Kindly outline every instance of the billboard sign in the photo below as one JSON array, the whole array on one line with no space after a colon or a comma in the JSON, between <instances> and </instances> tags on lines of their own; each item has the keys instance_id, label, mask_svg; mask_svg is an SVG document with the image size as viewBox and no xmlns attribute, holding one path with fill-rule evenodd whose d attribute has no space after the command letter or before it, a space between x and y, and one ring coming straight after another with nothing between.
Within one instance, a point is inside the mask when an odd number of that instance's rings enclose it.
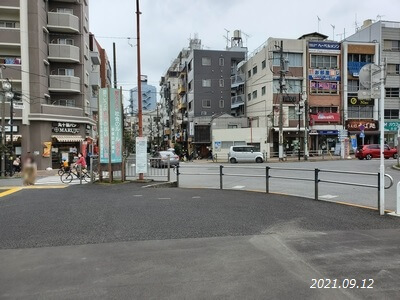
<instances>
[{"instance_id":1,"label":"billboard sign","mask_svg":"<svg viewBox=\"0 0 400 300\"><path fill-rule=\"evenodd\" d=\"M340 54L341 48L340 43L334 42L311 41L310 41L308 45L309 51L311 53L335 53Z\"/></svg>"},{"instance_id":2,"label":"billboard sign","mask_svg":"<svg viewBox=\"0 0 400 300\"><path fill-rule=\"evenodd\" d=\"M372 120L347 120L346 123L346 128L350 131L373 131L378 130L378 121ZM364 126L364 130L361 130L360 126Z\"/></svg>"},{"instance_id":3,"label":"billboard sign","mask_svg":"<svg viewBox=\"0 0 400 300\"><path fill-rule=\"evenodd\" d=\"M135 164L137 174L143 173L147 173L147 137L136 137L136 166Z\"/></svg>"},{"instance_id":4,"label":"billboard sign","mask_svg":"<svg viewBox=\"0 0 400 300\"><path fill-rule=\"evenodd\" d=\"M121 95L121 91L118 89L110 89L110 107L109 111L110 115L110 134L111 156L111 163L122 163L122 118Z\"/></svg>"},{"instance_id":5,"label":"billboard sign","mask_svg":"<svg viewBox=\"0 0 400 300\"><path fill-rule=\"evenodd\" d=\"M99 140L100 154L99 152L100 159L100 163L109 163L110 153L110 149L109 144L110 146L109 133L109 88L104 88L99 91L98 113L99 115Z\"/></svg>"},{"instance_id":6,"label":"billboard sign","mask_svg":"<svg viewBox=\"0 0 400 300\"><path fill-rule=\"evenodd\" d=\"M374 105L374 100L368 99L361 99L357 97L348 97L348 105L351 106L369 106Z\"/></svg>"},{"instance_id":7,"label":"billboard sign","mask_svg":"<svg viewBox=\"0 0 400 300\"><path fill-rule=\"evenodd\" d=\"M309 69L309 80L322 80L339 81L341 80L340 71L341 70L329 69Z\"/></svg>"}]
</instances>

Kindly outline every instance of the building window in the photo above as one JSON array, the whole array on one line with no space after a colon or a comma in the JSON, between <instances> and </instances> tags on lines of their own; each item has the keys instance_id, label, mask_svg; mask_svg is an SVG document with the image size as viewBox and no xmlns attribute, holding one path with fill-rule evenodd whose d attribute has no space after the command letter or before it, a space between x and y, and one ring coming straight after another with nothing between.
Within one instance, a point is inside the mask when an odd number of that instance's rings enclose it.
<instances>
[{"instance_id":1,"label":"building window","mask_svg":"<svg viewBox=\"0 0 400 300\"><path fill-rule=\"evenodd\" d=\"M297 94L302 93L302 80L296 80L288 79L287 81L286 79L286 84L285 88L286 88L285 92L289 94ZM280 91L280 86L279 81L278 79L274 79L273 82L273 89L274 93L279 93Z\"/></svg>"},{"instance_id":2,"label":"building window","mask_svg":"<svg viewBox=\"0 0 400 300\"><path fill-rule=\"evenodd\" d=\"M348 80L348 93L357 93L359 89L359 81L357 80Z\"/></svg>"},{"instance_id":3,"label":"building window","mask_svg":"<svg viewBox=\"0 0 400 300\"><path fill-rule=\"evenodd\" d=\"M202 82L202 87L211 87L211 79L203 79Z\"/></svg>"},{"instance_id":4,"label":"building window","mask_svg":"<svg viewBox=\"0 0 400 300\"><path fill-rule=\"evenodd\" d=\"M337 113L338 111L338 107L330 106L326 106L328 107L311 107L310 109L312 114L325 113Z\"/></svg>"},{"instance_id":5,"label":"building window","mask_svg":"<svg viewBox=\"0 0 400 300\"><path fill-rule=\"evenodd\" d=\"M248 78L252 77L251 76L251 70L249 70L248 73Z\"/></svg>"},{"instance_id":6,"label":"building window","mask_svg":"<svg viewBox=\"0 0 400 300\"><path fill-rule=\"evenodd\" d=\"M224 58L219 58L219 66L224 66Z\"/></svg>"},{"instance_id":7,"label":"building window","mask_svg":"<svg viewBox=\"0 0 400 300\"><path fill-rule=\"evenodd\" d=\"M17 22L9 21L0 21L0 27L5 28L14 28L18 27L16 25Z\"/></svg>"},{"instance_id":8,"label":"building window","mask_svg":"<svg viewBox=\"0 0 400 300\"><path fill-rule=\"evenodd\" d=\"M222 100L219 100L219 108L224 108L224 100L220 99Z\"/></svg>"},{"instance_id":9,"label":"building window","mask_svg":"<svg viewBox=\"0 0 400 300\"><path fill-rule=\"evenodd\" d=\"M393 51L400 51L400 40L384 40L384 50Z\"/></svg>"},{"instance_id":10,"label":"building window","mask_svg":"<svg viewBox=\"0 0 400 300\"><path fill-rule=\"evenodd\" d=\"M302 67L303 63L302 61L303 55L302 53L283 53L283 59L288 61L289 68L290 67ZM273 55L273 66L280 66L280 53L278 52L274 52Z\"/></svg>"},{"instance_id":11,"label":"building window","mask_svg":"<svg viewBox=\"0 0 400 300\"><path fill-rule=\"evenodd\" d=\"M257 74L257 66L256 66L254 67L253 68L253 75Z\"/></svg>"},{"instance_id":12,"label":"building window","mask_svg":"<svg viewBox=\"0 0 400 300\"><path fill-rule=\"evenodd\" d=\"M252 98L255 99L257 98L257 90L256 90L252 92Z\"/></svg>"},{"instance_id":13,"label":"building window","mask_svg":"<svg viewBox=\"0 0 400 300\"><path fill-rule=\"evenodd\" d=\"M194 60L191 60L188 65L188 70L191 71L192 69L192 61Z\"/></svg>"},{"instance_id":14,"label":"building window","mask_svg":"<svg viewBox=\"0 0 400 300\"><path fill-rule=\"evenodd\" d=\"M224 87L224 79L219 79L219 87Z\"/></svg>"},{"instance_id":15,"label":"building window","mask_svg":"<svg viewBox=\"0 0 400 300\"><path fill-rule=\"evenodd\" d=\"M251 93L248 93L247 98L249 102L251 99Z\"/></svg>"},{"instance_id":16,"label":"building window","mask_svg":"<svg viewBox=\"0 0 400 300\"><path fill-rule=\"evenodd\" d=\"M348 54L348 62L365 62L369 63L373 62L374 58L374 55L372 54L356 54L350 53L352 54Z\"/></svg>"},{"instance_id":17,"label":"building window","mask_svg":"<svg viewBox=\"0 0 400 300\"><path fill-rule=\"evenodd\" d=\"M52 103L53 105L66 106L71 107L75 107L75 100L73 99L60 99L58 100L57 100Z\"/></svg>"},{"instance_id":18,"label":"building window","mask_svg":"<svg viewBox=\"0 0 400 300\"><path fill-rule=\"evenodd\" d=\"M261 94L264 95L266 94L266 88L264 85L261 90Z\"/></svg>"},{"instance_id":19,"label":"building window","mask_svg":"<svg viewBox=\"0 0 400 300\"><path fill-rule=\"evenodd\" d=\"M85 79L84 83L87 88L89 84L89 74L86 70L85 75Z\"/></svg>"},{"instance_id":20,"label":"building window","mask_svg":"<svg viewBox=\"0 0 400 300\"><path fill-rule=\"evenodd\" d=\"M202 65L205 66L211 66L211 58L207 57L202 57Z\"/></svg>"},{"instance_id":21,"label":"building window","mask_svg":"<svg viewBox=\"0 0 400 300\"><path fill-rule=\"evenodd\" d=\"M310 89L312 94L338 94L338 82L318 81L310 81Z\"/></svg>"},{"instance_id":22,"label":"building window","mask_svg":"<svg viewBox=\"0 0 400 300\"><path fill-rule=\"evenodd\" d=\"M263 60L262 63L262 69L265 69L266 67L266 60Z\"/></svg>"},{"instance_id":23,"label":"building window","mask_svg":"<svg viewBox=\"0 0 400 300\"><path fill-rule=\"evenodd\" d=\"M74 45L74 41L73 39L65 38L60 38L56 41L58 41L58 44L69 45Z\"/></svg>"},{"instance_id":24,"label":"building window","mask_svg":"<svg viewBox=\"0 0 400 300\"><path fill-rule=\"evenodd\" d=\"M191 80L188 84L188 89L189 91L192 90L192 82Z\"/></svg>"},{"instance_id":25,"label":"building window","mask_svg":"<svg viewBox=\"0 0 400 300\"><path fill-rule=\"evenodd\" d=\"M387 67L387 71L389 75L399 75L400 73L400 64L388 64Z\"/></svg>"},{"instance_id":26,"label":"building window","mask_svg":"<svg viewBox=\"0 0 400 300\"><path fill-rule=\"evenodd\" d=\"M299 119L298 108L294 106L289 106L289 120L297 120ZM303 119L303 115L301 112L300 117L300 119Z\"/></svg>"},{"instance_id":27,"label":"building window","mask_svg":"<svg viewBox=\"0 0 400 300\"><path fill-rule=\"evenodd\" d=\"M203 99L205 100L202 100L202 107L205 108L211 108L211 100L207 99Z\"/></svg>"},{"instance_id":28,"label":"building window","mask_svg":"<svg viewBox=\"0 0 400 300\"><path fill-rule=\"evenodd\" d=\"M311 55L311 68L331 69L334 69L338 68L338 60L337 56L319 55Z\"/></svg>"},{"instance_id":29,"label":"building window","mask_svg":"<svg viewBox=\"0 0 400 300\"><path fill-rule=\"evenodd\" d=\"M228 124L228 129L231 129L238 128L238 125L236 124ZM231 148L229 147L233 145L233 144L233 143L228 147L225 148ZM223 141L222 143L224 143Z\"/></svg>"},{"instance_id":30,"label":"building window","mask_svg":"<svg viewBox=\"0 0 400 300\"><path fill-rule=\"evenodd\" d=\"M384 118L387 119L399 119L399 110L397 109L385 109L384 112Z\"/></svg>"},{"instance_id":31,"label":"building window","mask_svg":"<svg viewBox=\"0 0 400 300\"><path fill-rule=\"evenodd\" d=\"M373 117L373 106L349 106L348 109L348 118L351 119L372 119Z\"/></svg>"},{"instance_id":32,"label":"building window","mask_svg":"<svg viewBox=\"0 0 400 300\"><path fill-rule=\"evenodd\" d=\"M386 88L386 97L389 98L398 98L399 96L399 88Z\"/></svg>"},{"instance_id":33,"label":"building window","mask_svg":"<svg viewBox=\"0 0 400 300\"><path fill-rule=\"evenodd\" d=\"M60 68L58 70L58 75L70 76L74 76L74 69L70 69Z\"/></svg>"},{"instance_id":34,"label":"building window","mask_svg":"<svg viewBox=\"0 0 400 300\"><path fill-rule=\"evenodd\" d=\"M66 13L74 15L73 14L73 9L69 8L57 8L57 12L60 13Z\"/></svg>"}]
</instances>

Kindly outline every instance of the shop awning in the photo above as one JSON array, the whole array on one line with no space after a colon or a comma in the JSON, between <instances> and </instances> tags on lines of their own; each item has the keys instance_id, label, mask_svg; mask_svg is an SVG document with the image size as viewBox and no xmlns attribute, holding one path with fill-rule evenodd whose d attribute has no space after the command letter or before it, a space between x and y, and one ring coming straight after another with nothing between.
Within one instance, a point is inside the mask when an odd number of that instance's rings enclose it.
<instances>
[{"instance_id":1,"label":"shop awning","mask_svg":"<svg viewBox=\"0 0 400 300\"><path fill-rule=\"evenodd\" d=\"M82 142L84 140L81 136L77 136L59 135L52 135L52 139L53 138L57 139L57 141L62 142Z\"/></svg>"}]
</instances>

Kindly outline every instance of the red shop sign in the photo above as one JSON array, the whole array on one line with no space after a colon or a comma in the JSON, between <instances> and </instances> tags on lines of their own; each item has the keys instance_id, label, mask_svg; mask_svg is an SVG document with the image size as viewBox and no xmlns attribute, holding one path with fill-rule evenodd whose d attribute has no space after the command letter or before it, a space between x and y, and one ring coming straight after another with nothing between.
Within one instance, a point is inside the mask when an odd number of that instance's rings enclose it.
<instances>
[{"instance_id":1,"label":"red shop sign","mask_svg":"<svg viewBox=\"0 0 400 300\"><path fill-rule=\"evenodd\" d=\"M310 116L312 121L316 122L314 123L321 122L340 122L340 114L338 113L320 113L316 114L311 114Z\"/></svg>"}]
</instances>

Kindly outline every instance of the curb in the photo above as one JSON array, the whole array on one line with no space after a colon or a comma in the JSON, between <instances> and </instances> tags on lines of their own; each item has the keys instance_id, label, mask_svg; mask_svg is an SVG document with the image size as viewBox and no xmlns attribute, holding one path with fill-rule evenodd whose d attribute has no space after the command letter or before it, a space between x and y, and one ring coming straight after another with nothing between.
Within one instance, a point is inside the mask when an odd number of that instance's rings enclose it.
<instances>
[{"instance_id":1,"label":"curb","mask_svg":"<svg viewBox=\"0 0 400 300\"><path fill-rule=\"evenodd\" d=\"M177 182L175 181L173 182L169 182L157 183L144 186L141 188L171 188L178 187Z\"/></svg>"},{"instance_id":2,"label":"curb","mask_svg":"<svg viewBox=\"0 0 400 300\"><path fill-rule=\"evenodd\" d=\"M400 171L400 167L399 167L396 165L392 165L392 169Z\"/></svg>"}]
</instances>

